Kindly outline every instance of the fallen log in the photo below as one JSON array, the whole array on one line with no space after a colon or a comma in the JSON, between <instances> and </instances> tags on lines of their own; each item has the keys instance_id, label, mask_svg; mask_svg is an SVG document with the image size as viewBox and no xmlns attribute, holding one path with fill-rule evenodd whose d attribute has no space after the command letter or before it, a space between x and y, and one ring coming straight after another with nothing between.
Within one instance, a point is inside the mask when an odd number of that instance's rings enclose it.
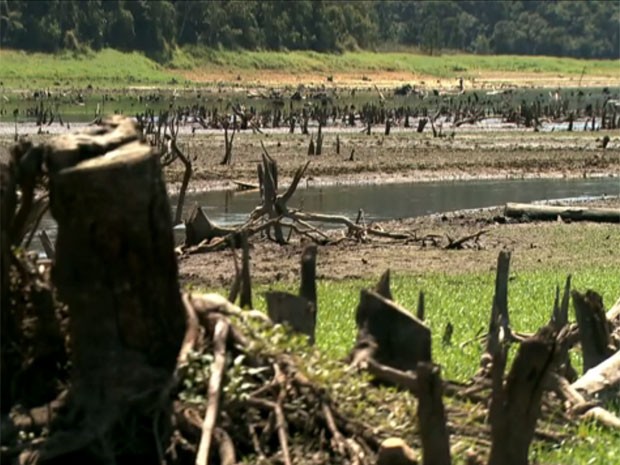
<instances>
[{"instance_id":1,"label":"fallen log","mask_svg":"<svg viewBox=\"0 0 620 465\"><path fill-rule=\"evenodd\" d=\"M257 184L244 182L243 181L233 180L232 182L237 186L236 190L239 191L253 191L261 189L259 188L261 187Z\"/></svg>"},{"instance_id":2,"label":"fallen log","mask_svg":"<svg viewBox=\"0 0 620 465\"><path fill-rule=\"evenodd\" d=\"M560 218L565 220L601 222L612 223L620 223L620 209L598 208L586 208L562 206L539 205L516 203L507 203L505 209L505 216L513 218L519 218L526 217L532 220L554 221Z\"/></svg>"},{"instance_id":3,"label":"fallen log","mask_svg":"<svg viewBox=\"0 0 620 465\"><path fill-rule=\"evenodd\" d=\"M591 397L598 396L605 391L609 390L614 391L618 394L620 389L620 352L617 352L596 366L590 369L581 377L571 385L572 388Z\"/></svg>"}]
</instances>

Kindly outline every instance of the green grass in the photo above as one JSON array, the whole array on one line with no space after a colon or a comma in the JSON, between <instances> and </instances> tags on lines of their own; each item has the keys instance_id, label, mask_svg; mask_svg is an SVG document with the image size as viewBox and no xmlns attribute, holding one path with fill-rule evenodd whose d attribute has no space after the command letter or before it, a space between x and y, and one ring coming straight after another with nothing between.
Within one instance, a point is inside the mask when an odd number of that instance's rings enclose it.
<instances>
[{"instance_id":1,"label":"green grass","mask_svg":"<svg viewBox=\"0 0 620 465\"><path fill-rule=\"evenodd\" d=\"M539 443L534 443L530 451L530 458L533 463L546 463L568 465L620 465L620 433L602 427L592 422L583 422L578 426L567 430L574 436L563 443L551 448L547 445Z\"/></svg>"},{"instance_id":2,"label":"green grass","mask_svg":"<svg viewBox=\"0 0 620 465\"><path fill-rule=\"evenodd\" d=\"M415 311L419 292L425 291L426 321L433 333L433 357L436 362L442 364L443 377L463 381L469 379L476 371L482 351L481 344L472 343L461 346L464 342L473 340L487 329L494 287L494 272L479 274L466 274L456 275L430 274L418 276L394 275L392 281L392 290L395 300L404 307ZM374 286L374 282L353 280L339 282L325 281L318 283L319 313L317 331L317 346L334 358L341 358L347 355L354 343L356 331L354 317L360 289ZM523 272L513 268L509 289L509 309L512 329L522 332L534 332L548 321L553 305L556 284L562 286L566 277L564 270L543 270ZM602 294L606 306L611 306L620 295L620 269L609 267L585 268L573 276L573 288L579 290L593 289ZM452 344L448 346L442 345L442 336L448 321L455 327ZM266 306L260 295L266 288L258 288L256 306L262 309ZM296 292L296 287L279 285L278 289Z\"/></svg>"},{"instance_id":3,"label":"green grass","mask_svg":"<svg viewBox=\"0 0 620 465\"><path fill-rule=\"evenodd\" d=\"M392 290L395 300L407 309L415 310L419 291L425 291L426 321L432 329L433 359L442 365L442 376L446 379L467 380L476 372L482 352L481 343L461 344L473 339L487 328L494 286L494 273L460 274L447 276L442 274L392 275ZM316 345L328 360L342 359L352 348L356 332L354 316L361 288L374 286L374 281L362 280L318 281L319 313ZM556 285L563 286L567 271L559 269L543 269L522 271L513 266L509 287L509 310L513 329L524 332L534 332L548 321L553 304ZM534 442L530 452L532 463L561 463L565 465L599 464L620 465L618 451L620 436L618 432L606 430L590 422L584 422L578 426L566 425L566 433L570 437L561 444ZM609 266L586 267L573 274L573 288L582 291L593 289L600 293L608 309L620 295L620 268ZM454 326L452 345L444 346L441 340L444 328L449 320ZM255 291L254 305L263 310L266 305L261 293L275 286L262 286ZM297 291L296 285L276 285L279 290ZM579 354L573 351L575 369L581 371ZM617 412L617 406L607 406Z\"/></svg>"},{"instance_id":4,"label":"green grass","mask_svg":"<svg viewBox=\"0 0 620 465\"><path fill-rule=\"evenodd\" d=\"M171 61L163 66L138 53L125 53L110 49L82 54L66 53L54 54L32 53L9 50L0 51L0 79L6 88L28 89L57 85L65 87L91 85L108 88L127 86L162 86L187 82L181 75L180 70L231 71L259 71L270 70L291 73L359 73L360 77L366 73L396 71L438 78L475 77L484 72L530 72L579 76L584 70L586 75L608 76L618 78L618 60L584 60L568 58L524 56L485 56L461 54L448 54L440 56L429 56L416 53L395 52L379 53L362 51L340 54L321 54L309 51L283 52L251 51L227 51L206 49L197 47L188 47L176 50Z\"/></svg>"},{"instance_id":5,"label":"green grass","mask_svg":"<svg viewBox=\"0 0 620 465\"><path fill-rule=\"evenodd\" d=\"M30 53L19 51L6 50L0 51L0 79L6 88L33 89L56 85L64 87L78 86L84 87L90 84L95 87L105 87L109 88L122 86L163 85L171 82L176 77L158 64L139 53L125 53L110 49L106 49L99 52L91 52L79 55L70 53L56 54Z\"/></svg>"},{"instance_id":6,"label":"green grass","mask_svg":"<svg viewBox=\"0 0 620 465\"><path fill-rule=\"evenodd\" d=\"M463 54L453 54L438 56L399 52L378 53L370 52L348 52L340 55L332 54L323 54L307 51L285 52L257 51L226 51L189 48L177 51L171 65L185 70L200 67L220 67L228 69L249 70L272 70L302 73L307 72L348 72L399 71L444 78L461 76L475 77L477 73L486 71L501 72L528 72L579 75L585 70L585 74L618 76L618 62L611 60L585 60L568 58L529 56L486 56Z\"/></svg>"}]
</instances>

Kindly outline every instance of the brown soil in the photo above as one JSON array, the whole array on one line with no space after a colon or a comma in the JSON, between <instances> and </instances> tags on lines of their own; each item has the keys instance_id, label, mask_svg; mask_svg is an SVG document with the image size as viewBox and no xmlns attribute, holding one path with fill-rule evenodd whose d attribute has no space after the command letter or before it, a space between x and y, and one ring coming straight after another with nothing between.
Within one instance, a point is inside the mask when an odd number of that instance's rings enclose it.
<instances>
[{"instance_id":1,"label":"brown soil","mask_svg":"<svg viewBox=\"0 0 620 465\"><path fill-rule=\"evenodd\" d=\"M394 87L408 83L420 89L453 89L458 81L454 78L445 79L403 71L363 71L331 73L333 79L332 83L326 80L327 73L310 72L298 73L273 70L256 70L226 71L227 70L207 69L182 70L174 71L182 77L196 83L209 84L217 83L254 88L265 88L302 85L309 86L318 86L325 85L331 87L346 88L367 87L371 85L382 87ZM575 87L579 85L586 87L603 87L611 85L614 79L609 76L584 75L583 77L548 73L502 72L485 71L472 79L466 79L464 83L465 89L485 89L498 88L506 86L520 88L543 87L554 88Z\"/></svg>"},{"instance_id":2,"label":"brown soil","mask_svg":"<svg viewBox=\"0 0 620 465\"><path fill-rule=\"evenodd\" d=\"M355 278L377 278L387 267L397 273L420 274L431 272L450 274L491 271L495 269L498 251L505 249L513 251L513 269L522 271L527 270L562 268L568 273L576 271L584 265L575 260L575 256L586 257L589 266L620 266L620 228L616 225L588 223L542 222L513 222L503 217L500 209L439 215L379 224L386 231L414 231L418 238L433 234L437 235L439 244L397 241L373 238L364 243L350 241L319 247L317 270L319 279L336 280ZM297 241L284 247L254 237L251 243L251 269L253 282L264 284L279 282L297 282L299 278L299 261L304 244ZM235 275L231 250L220 252L182 256L179 261L182 284L205 289L229 288ZM457 239L484 229L489 231L480 238L479 244L467 243L472 247L459 250L446 250L441 247L448 243L447 237ZM620 199L616 198L593 204L620 209ZM334 236L342 236L342 232L332 232Z\"/></svg>"},{"instance_id":3,"label":"brown soil","mask_svg":"<svg viewBox=\"0 0 620 465\"><path fill-rule=\"evenodd\" d=\"M286 184L298 167L311 160L306 179L309 185L343 183L459 179L546 177L582 177L620 175L620 141L615 133L609 132L611 141L605 150L599 148L597 139L603 138L603 133L535 133L531 131L473 132L458 128L454 137L434 138L428 133L419 134L412 130L404 130L385 137L378 130L370 136L356 132L340 132L341 152L336 154L336 132L324 133L323 155L308 157L307 152L310 136L298 134L253 134L249 132L240 133L235 137L233 149L234 159L232 167L219 165L224 153L224 138L222 134L199 134L181 137L181 148L195 158L193 178L189 188L196 190L234 188L233 180L256 183L256 166L261 156L261 140L278 163L281 184ZM168 179L173 185L182 178L182 166L179 162L168 169ZM354 161L349 161L350 153L354 150Z\"/></svg>"}]
</instances>

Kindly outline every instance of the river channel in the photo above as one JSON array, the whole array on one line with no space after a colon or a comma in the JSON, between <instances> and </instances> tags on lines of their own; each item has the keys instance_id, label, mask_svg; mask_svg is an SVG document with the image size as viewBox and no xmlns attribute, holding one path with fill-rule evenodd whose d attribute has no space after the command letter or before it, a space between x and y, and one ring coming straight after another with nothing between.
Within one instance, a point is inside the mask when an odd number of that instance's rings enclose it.
<instances>
[{"instance_id":1,"label":"river channel","mask_svg":"<svg viewBox=\"0 0 620 465\"><path fill-rule=\"evenodd\" d=\"M473 209L502 205L508 202L522 202L608 195L620 196L620 179L615 177L576 179L485 180L479 181L447 181L374 185L368 184L323 186L299 188L289 206L313 212L343 215L354 219L362 208L367 221L380 221L418 216L464 209ZM196 204L202 207L211 220L223 225L241 224L259 203L259 192L212 191L200 193L191 193L187 196L184 215ZM56 224L50 215L46 214L39 227L46 230L53 241L56 235ZM175 230L177 242L183 241L184 233L182 227ZM38 238L33 240L31 247L36 250L42 250ZM173 196L172 203L177 202Z\"/></svg>"}]
</instances>

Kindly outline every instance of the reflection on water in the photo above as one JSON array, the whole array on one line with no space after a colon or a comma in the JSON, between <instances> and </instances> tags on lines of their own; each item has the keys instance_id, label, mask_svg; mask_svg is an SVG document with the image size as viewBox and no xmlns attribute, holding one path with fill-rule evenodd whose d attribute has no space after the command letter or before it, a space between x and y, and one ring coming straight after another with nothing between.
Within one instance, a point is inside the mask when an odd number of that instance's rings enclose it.
<instances>
[{"instance_id":1,"label":"reflection on water","mask_svg":"<svg viewBox=\"0 0 620 465\"><path fill-rule=\"evenodd\" d=\"M373 221L412 217L440 212L500 205L509 202L528 202L538 200L587 196L620 195L620 179L614 178L560 180L555 179L519 180L450 181L373 185L327 186L299 189L288 206L314 212L343 215L354 219L359 209L363 209L367 220ZM186 216L195 204L200 205L211 220L222 225L242 223L259 202L259 192L227 192L188 193L184 210ZM40 227L47 230L51 239L55 239L55 222L47 214ZM184 231L178 227L175 231L178 240L183 240ZM37 238L32 247L41 248ZM177 199L172 199L172 205Z\"/></svg>"}]
</instances>

